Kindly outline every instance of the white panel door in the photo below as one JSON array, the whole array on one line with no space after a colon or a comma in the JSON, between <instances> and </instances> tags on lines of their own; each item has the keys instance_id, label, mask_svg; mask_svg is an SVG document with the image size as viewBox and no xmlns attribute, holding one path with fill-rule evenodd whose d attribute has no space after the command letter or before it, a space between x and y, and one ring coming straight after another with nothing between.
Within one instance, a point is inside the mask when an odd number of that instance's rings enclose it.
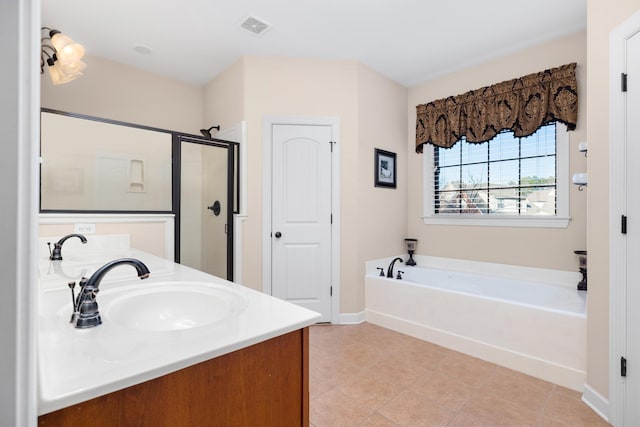
<instances>
[{"instance_id":1,"label":"white panel door","mask_svg":"<svg viewBox=\"0 0 640 427\"><path fill-rule=\"evenodd\" d=\"M275 296L318 312L322 315L322 322L331 321L331 142L331 127L311 125L272 125L272 292Z\"/></svg>"},{"instance_id":2,"label":"white panel door","mask_svg":"<svg viewBox=\"0 0 640 427\"><path fill-rule=\"evenodd\" d=\"M627 247L626 274L626 356L628 368L625 382L624 425L630 427L640 426L640 308L640 226L640 195L637 187L640 182L640 169L638 165L640 161L640 121L636 118L640 117L640 34L636 34L627 41L627 67L628 83L626 113L626 193L627 214L629 221L626 238Z\"/></svg>"}]
</instances>

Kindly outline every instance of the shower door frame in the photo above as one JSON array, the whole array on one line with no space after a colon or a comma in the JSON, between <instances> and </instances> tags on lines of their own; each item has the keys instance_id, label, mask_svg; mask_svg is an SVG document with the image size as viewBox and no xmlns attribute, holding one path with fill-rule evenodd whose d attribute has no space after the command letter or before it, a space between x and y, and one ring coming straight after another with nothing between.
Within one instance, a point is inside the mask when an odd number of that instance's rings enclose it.
<instances>
[{"instance_id":1,"label":"shower door frame","mask_svg":"<svg viewBox=\"0 0 640 427\"><path fill-rule=\"evenodd\" d=\"M180 263L181 211L181 146L183 142L227 149L227 170L226 233L226 250L227 254L226 265L227 280L233 281L234 275L234 214L239 213L239 186L235 184L234 176L239 176L239 158L238 154L239 144L235 142L212 138L208 139L192 135L173 133L172 150L173 167L172 174L173 191L172 198L172 210L175 216L174 227L174 261ZM238 174L234 175L237 169Z\"/></svg>"}]
</instances>

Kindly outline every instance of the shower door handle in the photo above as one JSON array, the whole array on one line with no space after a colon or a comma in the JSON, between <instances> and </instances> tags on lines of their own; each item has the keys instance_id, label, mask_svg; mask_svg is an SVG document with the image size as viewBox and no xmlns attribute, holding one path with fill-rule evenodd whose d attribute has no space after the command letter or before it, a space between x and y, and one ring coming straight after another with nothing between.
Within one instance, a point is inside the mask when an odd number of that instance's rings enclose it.
<instances>
[{"instance_id":1,"label":"shower door handle","mask_svg":"<svg viewBox=\"0 0 640 427\"><path fill-rule=\"evenodd\" d=\"M214 214L216 216L218 216L220 213L221 209L221 205L219 201L215 201L211 206L207 206L207 209L211 210Z\"/></svg>"}]
</instances>

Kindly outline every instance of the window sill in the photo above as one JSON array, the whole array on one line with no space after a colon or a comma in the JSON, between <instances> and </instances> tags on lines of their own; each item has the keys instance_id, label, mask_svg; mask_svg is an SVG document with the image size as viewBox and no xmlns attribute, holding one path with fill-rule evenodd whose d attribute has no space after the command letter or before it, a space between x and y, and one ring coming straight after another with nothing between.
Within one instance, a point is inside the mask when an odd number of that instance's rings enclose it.
<instances>
[{"instance_id":1,"label":"window sill","mask_svg":"<svg viewBox=\"0 0 640 427\"><path fill-rule=\"evenodd\" d=\"M427 216L423 217L423 222L428 225L445 225L468 226L514 227L547 228L567 228L571 217L512 217L500 216L484 217L480 218L475 215L467 215L443 216Z\"/></svg>"}]
</instances>

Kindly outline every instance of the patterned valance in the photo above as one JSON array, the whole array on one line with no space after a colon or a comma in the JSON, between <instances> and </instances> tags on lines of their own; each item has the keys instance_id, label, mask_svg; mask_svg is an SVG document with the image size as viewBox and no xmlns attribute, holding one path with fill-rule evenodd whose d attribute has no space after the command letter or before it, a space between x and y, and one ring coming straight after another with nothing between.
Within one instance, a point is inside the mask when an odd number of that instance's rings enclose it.
<instances>
[{"instance_id":1,"label":"patterned valance","mask_svg":"<svg viewBox=\"0 0 640 427\"><path fill-rule=\"evenodd\" d=\"M416 152L421 153L423 144L429 143L439 147L449 148L464 136L467 142L479 143L488 141L502 130L512 130L517 138L530 135L543 125L555 121L559 121L567 125L568 131L576 128L578 102L575 72L576 64L572 63L468 92L417 106L416 141Z\"/></svg>"}]
</instances>

